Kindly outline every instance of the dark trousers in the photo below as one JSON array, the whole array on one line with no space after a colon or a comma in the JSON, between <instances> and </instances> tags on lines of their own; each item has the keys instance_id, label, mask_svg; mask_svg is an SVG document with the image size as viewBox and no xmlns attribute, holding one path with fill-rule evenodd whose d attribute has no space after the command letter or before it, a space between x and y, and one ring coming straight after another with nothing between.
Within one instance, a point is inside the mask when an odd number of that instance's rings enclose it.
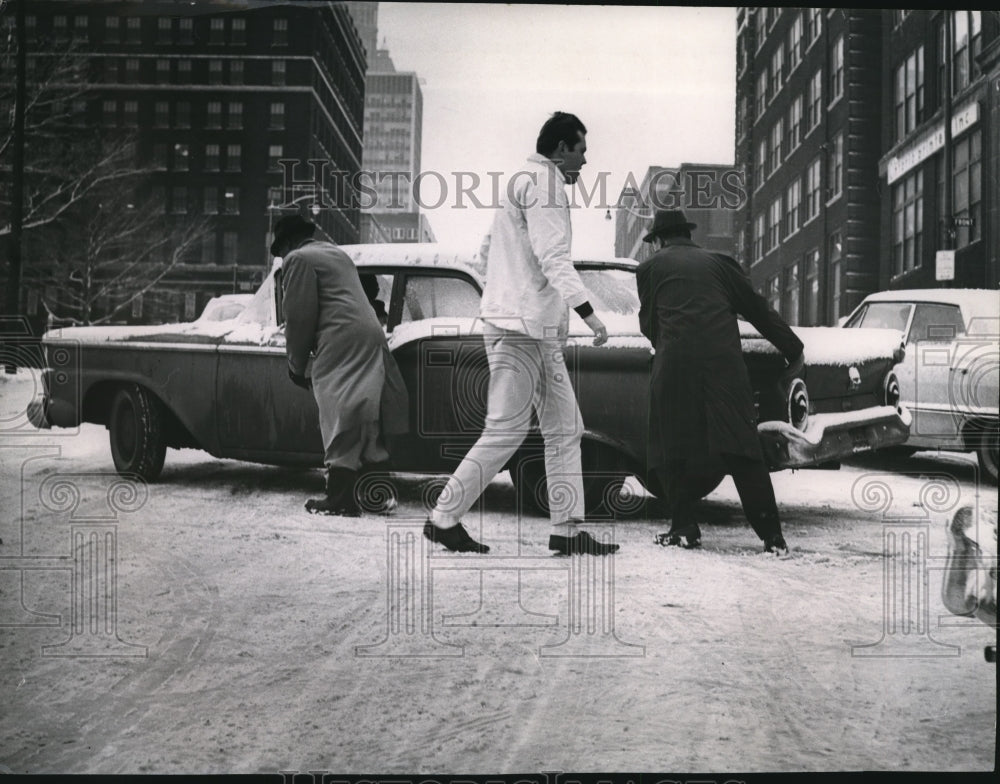
<instances>
[{"instance_id":1,"label":"dark trousers","mask_svg":"<svg viewBox=\"0 0 1000 784\"><path fill-rule=\"evenodd\" d=\"M781 533L780 519L769 471L762 461L742 456L722 454L722 458L728 474L732 476L747 520L758 536L763 540ZM691 509L698 500L685 491L687 486L698 484L704 486L705 482L697 482L686 460L670 460L658 469L661 485L665 488L668 500L668 511L671 516L671 532L684 535L686 530L695 528L697 524L692 518Z\"/></svg>"}]
</instances>

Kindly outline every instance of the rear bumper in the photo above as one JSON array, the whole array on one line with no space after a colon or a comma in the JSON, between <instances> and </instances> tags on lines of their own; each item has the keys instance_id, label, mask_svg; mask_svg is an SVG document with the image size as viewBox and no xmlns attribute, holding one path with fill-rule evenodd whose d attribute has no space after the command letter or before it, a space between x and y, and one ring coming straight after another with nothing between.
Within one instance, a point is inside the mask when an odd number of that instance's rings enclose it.
<instances>
[{"instance_id":1,"label":"rear bumper","mask_svg":"<svg viewBox=\"0 0 1000 784\"><path fill-rule=\"evenodd\" d=\"M785 422L772 421L761 423L758 428L766 462L771 469L799 468L847 458L854 454L905 443L910 435L911 413L904 407L880 406L861 411L836 414L810 415L806 431L800 431Z\"/></svg>"}]
</instances>

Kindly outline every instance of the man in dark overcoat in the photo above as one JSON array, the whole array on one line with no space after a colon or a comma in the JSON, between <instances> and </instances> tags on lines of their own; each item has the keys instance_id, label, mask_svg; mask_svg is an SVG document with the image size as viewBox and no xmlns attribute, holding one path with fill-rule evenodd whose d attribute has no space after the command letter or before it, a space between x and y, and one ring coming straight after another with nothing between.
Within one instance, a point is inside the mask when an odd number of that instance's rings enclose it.
<instances>
[{"instance_id":1,"label":"man in dark overcoat","mask_svg":"<svg viewBox=\"0 0 1000 784\"><path fill-rule=\"evenodd\" d=\"M313 392L318 408L327 474L325 499L310 499L305 506L312 513L355 515L359 513L354 490L360 470L388 462L387 438L408 431L408 395L398 367L387 346L386 337L351 259L334 243L314 240L315 224L296 214L281 218L275 226L271 254L282 257L281 282L289 378L297 385Z\"/></svg>"},{"instance_id":2,"label":"man in dark overcoat","mask_svg":"<svg viewBox=\"0 0 1000 784\"><path fill-rule=\"evenodd\" d=\"M680 210L661 210L655 215L652 229L643 239L658 246L658 251L638 267L636 279L640 301L640 327L655 349L651 373L648 458L648 469L664 492L672 521L666 543L694 547L700 545L700 528L690 513L694 500L685 490L699 466L721 463L734 480L746 517L768 552L787 554L773 489L757 433L753 392L743 357L737 315L742 316L779 349L790 365L785 374L801 371L803 344L784 321L753 288L747 274L733 258L701 248L690 239L694 227Z\"/></svg>"}]
</instances>

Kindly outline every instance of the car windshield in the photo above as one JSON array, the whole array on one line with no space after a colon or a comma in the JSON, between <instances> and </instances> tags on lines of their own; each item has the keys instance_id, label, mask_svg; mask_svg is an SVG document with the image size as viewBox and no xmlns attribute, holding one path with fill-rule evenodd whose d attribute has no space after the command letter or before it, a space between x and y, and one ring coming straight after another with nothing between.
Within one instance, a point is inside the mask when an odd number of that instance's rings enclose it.
<instances>
[{"instance_id":1,"label":"car windshield","mask_svg":"<svg viewBox=\"0 0 1000 784\"><path fill-rule=\"evenodd\" d=\"M884 302L869 304L853 318L843 325L848 328L867 328L890 329L905 331L912 306L912 303Z\"/></svg>"}]
</instances>

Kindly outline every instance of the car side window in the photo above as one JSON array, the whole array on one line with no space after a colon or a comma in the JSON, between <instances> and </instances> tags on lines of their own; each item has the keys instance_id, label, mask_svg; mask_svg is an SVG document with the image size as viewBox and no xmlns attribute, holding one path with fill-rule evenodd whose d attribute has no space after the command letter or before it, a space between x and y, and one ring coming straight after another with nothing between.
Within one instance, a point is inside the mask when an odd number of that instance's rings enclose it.
<instances>
[{"instance_id":1,"label":"car side window","mask_svg":"<svg viewBox=\"0 0 1000 784\"><path fill-rule=\"evenodd\" d=\"M403 298L401 323L437 317L465 317L474 318L478 316L480 307L480 294L474 285L466 279L452 276L407 275Z\"/></svg>"},{"instance_id":2,"label":"car side window","mask_svg":"<svg viewBox=\"0 0 1000 784\"><path fill-rule=\"evenodd\" d=\"M965 329L960 309L956 306L932 303L917 303L907 342L912 343L919 341L940 341L945 342L953 340L957 336L964 333Z\"/></svg>"}]
</instances>

